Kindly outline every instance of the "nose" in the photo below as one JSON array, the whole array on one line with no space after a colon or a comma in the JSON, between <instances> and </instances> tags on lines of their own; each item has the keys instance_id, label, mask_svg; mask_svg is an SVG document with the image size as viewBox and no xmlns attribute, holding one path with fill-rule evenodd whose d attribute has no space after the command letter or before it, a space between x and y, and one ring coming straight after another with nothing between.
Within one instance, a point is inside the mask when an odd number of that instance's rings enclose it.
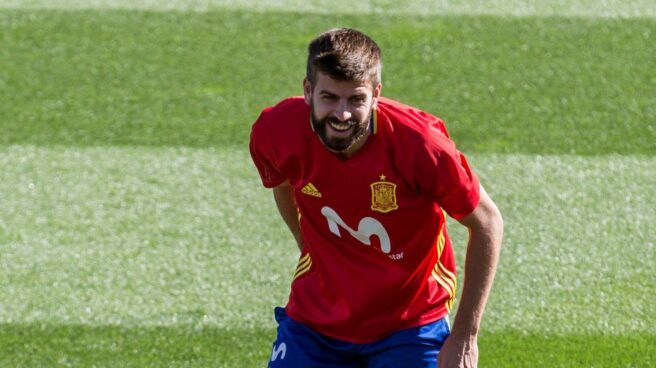
<instances>
[{"instance_id":1,"label":"nose","mask_svg":"<svg viewBox=\"0 0 656 368\"><path fill-rule=\"evenodd\" d=\"M348 120L352 117L352 113L350 111L348 107L348 102L346 101L340 101L337 107L334 112L334 115L336 119L343 122Z\"/></svg>"}]
</instances>

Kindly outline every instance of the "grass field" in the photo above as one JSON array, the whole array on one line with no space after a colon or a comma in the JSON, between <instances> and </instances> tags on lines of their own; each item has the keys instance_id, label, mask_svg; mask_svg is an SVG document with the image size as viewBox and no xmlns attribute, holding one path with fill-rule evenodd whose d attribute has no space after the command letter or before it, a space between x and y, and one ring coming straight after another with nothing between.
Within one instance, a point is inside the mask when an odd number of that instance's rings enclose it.
<instances>
[{"instance_id":1,"label":"grass field","mask_svg":"<svg viewBox=\"0 0 656 368\"><path fill-rule=\"evenodd\" d=\"M294 1L261 2L257 10L248 10L253 1L145 1L0 1L0 367L148 367L265 367L275 329L271 308L285 303L296 260L295 247L278 217L270 193L262 189L246 149L249 126L263 108L288 95L299 94L307 40L326 28L345 25L363 29L381 43L385 59L383 94L422 107L446 119L449 129L505 215L506 235L500 267L480 341L482 367L650 367L656 365L655 237L656 233L656 81L656 6L646 1L535 1L523 8L514 1L493 1L490 7L479 1L443 2L427 10L425 1L410 1L406 8L387 1L371 2L347 12L326 10L326 3L312 1L293 12ZM459 261L463 265L465 233L451 223Z\"/></svg>"}]
</instances>

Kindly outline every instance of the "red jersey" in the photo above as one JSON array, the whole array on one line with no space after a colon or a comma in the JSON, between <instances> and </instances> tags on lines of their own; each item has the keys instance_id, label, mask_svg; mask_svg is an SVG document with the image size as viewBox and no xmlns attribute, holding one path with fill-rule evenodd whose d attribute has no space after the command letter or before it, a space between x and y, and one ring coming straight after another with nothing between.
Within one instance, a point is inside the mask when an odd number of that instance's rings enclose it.
<instances>
[{"instance_id":1,"label":"red jersey","mask_svg":"<svg viewBox=\"0 0 656 368\"><path fill-rule=\"evenodd\" d=\"M457 220L471 213L479 202L479 181L449 137L443 122L430 114L388 99L380 98L372 116L372 133L362 148L345 161L328 150L312 130L310 120L311 110L301 97L292 97L264 110L252 128L250 147L252 157L265 187L274 187L288 180L294 189L304 246L296 269L286 310L288 316L327 336L354 343L373 342L399 330L433 322L445 316L453 305L456 290L455 261L451 244L445 228L445 212Z\"/></svg>"}]
</instances>

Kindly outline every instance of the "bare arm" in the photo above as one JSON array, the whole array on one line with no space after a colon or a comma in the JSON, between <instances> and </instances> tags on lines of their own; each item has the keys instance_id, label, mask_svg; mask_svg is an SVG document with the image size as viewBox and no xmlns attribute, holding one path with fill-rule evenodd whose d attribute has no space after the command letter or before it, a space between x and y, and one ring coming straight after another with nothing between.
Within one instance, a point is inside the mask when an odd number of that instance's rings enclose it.
<instances>
[{"instance_id":1,"label":"bare arm","mask_svg":"<svg viewBox=\"0 0 656 368\"><path fill-rule=\"evenodd\" d=\"M273 195L280 214L286 224L294 237L298 247L302 252L303 244L299 222L297 206L294 198L293 189L289 182L285 180L285 182L273 188Z\"/></svg>"},{"instance_id":2,"label":"bare arm","mask_svg":"<svg viewBox=\"0 0 656 368\"><path fill-rule=\"evenodd\" d=\"M460 223L468 228L469 234L465 265L464 286L459 306L453 326L451 335L445 343L440 353L439 368L454 367L476 367L478 359L477 337L484 310L493 282L499 257L503 231L503 222L501 214L495 204L482 187L480 201L476 209L469 215L461 219Z\"/></svg>"}]
</instances>

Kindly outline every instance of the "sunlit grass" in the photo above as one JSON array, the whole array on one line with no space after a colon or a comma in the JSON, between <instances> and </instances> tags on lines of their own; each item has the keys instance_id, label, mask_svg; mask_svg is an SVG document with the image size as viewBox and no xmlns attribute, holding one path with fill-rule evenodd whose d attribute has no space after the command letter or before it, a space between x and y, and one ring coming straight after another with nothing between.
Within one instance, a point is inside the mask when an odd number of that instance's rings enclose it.
<instances>
[{"instance_id":1,"label":"sunlit grass","mask_svg":"<svg viewBox=\"0 0 656 368\"><path fill-rule=\"evenodd\" d=\"M285 303L298 252L274 207L270 193L262 187L246 150L250 125L263 107L301 91L306 43L320 31L337 26L354 26L372 35L384 50L383 94L421 107L446 119L448 128L504 214L507 231L500 266L480 337L482 367L648 367L655 366L656 320L654 240L656 236L656 134L655 7L645 2L593 1L486 1L432 2L429 10L423 0L400 3L381 1L358 3L350 14L326 13L324 1L271 0L250 11L251 1L156 1L0 0L0 315L0 366L241 367L264 366L276 331L271 308ZM465 233L453 220L450 226L459 263L463 265ZM479 13L520 15L529 17L483 16Z\"/></svg>"},{"instance_id":2,"label":"sunlit grass","mask_svg":"<svg viewBox=\"0 0 656 368\"><path fill-rule=\"evenodd\" d=\"M280 244L286 239L271 206L271 199L264 195L244 155L212 150L121 148L44 148L15 146L2 149L0 195L3 211L0 221L0 256L1 294L0 323L37 322L126 325L174 325L179 324L254 327L267 322L273 304L282 302L295 252Z\"/></svg>"},{"instance_id":3,"label":"sunlit grass","mask_svg":"<svg viewBox=\"0 0 656 368\"><path fill-rule=\"evenodd\" d=\"M384 51L383 95L410 103L445 118L454 138L466 152L550 154L655 154L656 146L656 72L654 68L656 21L650 19L612 20L555 18L508 18L477 16L439 17L318 15L294 13L255 13L228 11L201 13L113 11L0 11L2 34L0 93L6 97L0 100L0 144L88 145L246 146L250 126L262 108L288 96L301 93L306 43L319 32L337 26L354 26L376 37Z\"/></svg>"},{"instance_id":4,"label":"sunlit grass","mask_svg":"<svg viewBox=\"0 0 656 368\"><path fill-rule=\"evenodd\" d=\"M266 341L273 336L272 306L285 304L297 250L278 217L269 192L261 187L246 150L126 147L95 148L12 146L2 149L0 164L3 213L0 223L0 280L0 320L13 334L24 325L32 334L39 329L33 326L80 325L85 332L105 340L104 325L152 334L157 325L176 340L178 332L207 330L230 335L233 329L259 329L259 339ZM648 341L656 332L652 271L656 265L654 250L656 206L651 187L656 178L654 158L631 156L598 157L501 155L471 155L471 161L506 217L506 238L498 275L485 320L485 331L496 340L509 331L519 334L549 336L559 341L570 336L591 336L640 334ZM465 239L462 230L451 226L461 265ZM254 357L265 357L269 343L253 346ZM507 343L521 349L523 339L518 337ZM69 330L45 327L59 334ZM222 349L225 359L236 357Z\"/></svg>"},{"instance_id":5,"label":"sunlit grass","mask_svg":"<svg viewBox=\"0 0 656 368\"><path fill-rule=\"evenodd\" d=\"M57 9L120 9L166 11L217 11L225 9L239 9L260 12L283 11L328 14L365 14L462 15L483 14L501 16L565 16L588 17L656 17L656 6L651 0L634 0L630 1L612 0L469 0L449 1L415 0L394 1L386 0L375 0L355 2L344 0L206 0L200 1L194 0L31 0L0 0L0 8Z\"/></svg>"}]
</instances>

